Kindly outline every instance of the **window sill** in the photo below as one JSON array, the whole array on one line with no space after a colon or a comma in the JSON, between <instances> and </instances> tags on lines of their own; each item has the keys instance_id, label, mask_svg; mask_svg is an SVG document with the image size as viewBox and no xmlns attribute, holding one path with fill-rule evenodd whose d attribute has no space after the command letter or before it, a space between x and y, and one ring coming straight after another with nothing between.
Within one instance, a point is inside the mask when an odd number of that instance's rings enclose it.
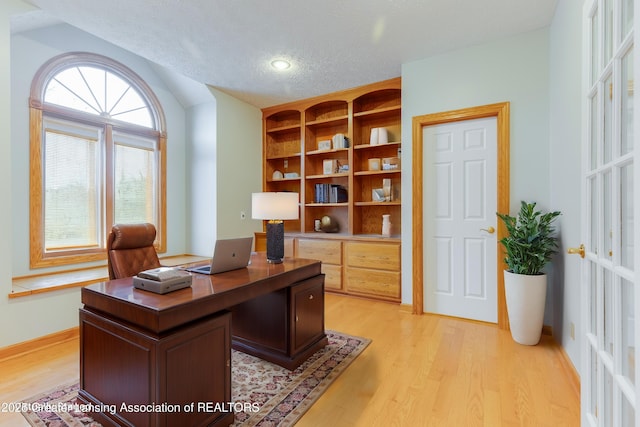
<instances>
[{"instance_id":1,"label":"window sill","mask_svg":"<svg viewBox=\"0 0 640 427\"><path fill-rule=\"evenodd\" d=\"M17 298L65 289L85 286L90 284L108 280L108 273L107 266L100 266L96 267L63 272L31 276L16 277L12 279L12 289L9 298ZM209 258L189 255L178 255L161 258L162 265L167 266L174 266L195 263L207 260Z\"/></svg>"}]
</instances>

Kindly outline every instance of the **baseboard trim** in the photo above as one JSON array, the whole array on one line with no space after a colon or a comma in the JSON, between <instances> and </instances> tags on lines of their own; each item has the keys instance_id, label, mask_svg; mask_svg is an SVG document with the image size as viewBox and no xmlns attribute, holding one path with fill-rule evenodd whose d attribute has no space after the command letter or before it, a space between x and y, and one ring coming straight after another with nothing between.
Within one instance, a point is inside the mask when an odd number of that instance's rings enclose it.
<instances>
[{"instance_id":1,"label":"baseboard trim","mask_svg":"<svg viewBox=\"0 0 640 427\"><path fill-rule=\"evenodd\" d=\"M569 380L571 386L578 399L580 399L580 392L581 386L580 381L580 377L573 363L566 352L564 348L559 344L557 344L558 351L558 356L560 363L561 367L566 373Z\"/></svg>"},{"instance_id":2,"label":"baseboard trim","mask_svg":"<svg viewBox=\"0 0 640 427\"><path fill-rule=\"evenodd\" d=\"M0 361L6 360L61 343L79 338L79 326L40 337L27 341L8 346L0 349Z\"/></svg>"}]
</instances>

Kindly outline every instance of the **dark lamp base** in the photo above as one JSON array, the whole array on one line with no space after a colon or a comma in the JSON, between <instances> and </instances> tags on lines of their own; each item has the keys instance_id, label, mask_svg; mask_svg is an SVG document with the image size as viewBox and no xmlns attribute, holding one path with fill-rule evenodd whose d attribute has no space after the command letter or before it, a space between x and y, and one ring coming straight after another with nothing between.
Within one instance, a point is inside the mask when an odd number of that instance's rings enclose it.
<instances>
[{"instance_id":1,"label":"dark lamp base","mask_svg":"<svg viewBox=\"0 0 640 427\"><path fill-rule=\"evenodd\" d=\"M284 221L269 221L266 225L266 238L267 252L266 250L267 262L276 264L283 262L284 256Z\"/></svg>"}]
</instances>

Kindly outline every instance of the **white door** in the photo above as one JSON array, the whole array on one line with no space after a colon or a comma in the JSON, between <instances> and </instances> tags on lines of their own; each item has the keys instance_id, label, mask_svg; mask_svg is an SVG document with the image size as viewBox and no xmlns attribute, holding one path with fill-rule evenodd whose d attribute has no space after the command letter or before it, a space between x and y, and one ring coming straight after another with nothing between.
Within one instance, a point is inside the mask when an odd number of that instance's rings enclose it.
<instances>
[{"instance_id":1,"label":"white door","mask_svg":"<svg viewBox=\"0 0 640 427\"><path fill-rule=\"evenodd\" d=\"M427 126L423 130L424 155L423 210L424 238L425 296L424 311L433 313L497 323L496 233L497 179L497 121L494 117Z\"/></svg>"},{"instance_id":2,"label":"white door","mask_svg":"<svg viewBox=\"0 0 640 427\"><path fill-rule=\"evenodd\" d=\"M634 82L639 67L634 66L634 21L634 0L586 0L584 13L585 65L585 107L586 123L583 141L583 218L582 237L584 244L582 267L582 318L584 330L581 377L582 426L640 426L638 411L638 370L636 366L635 342L639 339L639 279L636 273L640 258L634 249L640 239L640 232L634 222L634 213L638 208L640 186L634 168L638 154L638 147L634 140L634 129L638 129L638 102L634 100Z\"/></svg>"}]
</instances>

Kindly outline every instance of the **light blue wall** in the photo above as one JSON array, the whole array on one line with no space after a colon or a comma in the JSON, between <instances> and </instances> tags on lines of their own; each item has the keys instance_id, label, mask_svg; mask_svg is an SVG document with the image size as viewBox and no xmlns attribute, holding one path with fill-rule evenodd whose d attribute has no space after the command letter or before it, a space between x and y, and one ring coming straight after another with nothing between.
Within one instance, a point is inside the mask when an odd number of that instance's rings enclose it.
<instances>
[{"instance_id":1,"label":"light blue wall","mask_svg":"<svg viewBox=\"0 0 640 427\"><path fill-rule=\"evenodd\" d=\"M559 1L550 30L550 196L552 208L563 211L563 215L559 218L560 244L560 254L554 259L553 267L556 272L551 290L554 303L553 310L553 335L565 348L575 367L580 368L580 357L581 341L585 331L582 326L580 307L581 298L580 273L580 260L576 255L566 255L567 247L577 246L581 243L580 230L581 209L582 204L580 179L581 173L581 151L583 99L582 92L582 0ZM575 340L570 335L571 323L575 324Z\"/></svg>"},{"instance_id":2,"label":"light blue wall","mask_svg":"<svg viewBox=\"0 0 640 427\"><path fill-rule=\"evenodd\" d=\"M251 237L255 231L262 231L262 222L258 220L251 220L251 192L262 192L262 114L260 110L245 103L214 88L209 88L216 98L217 106L217 136L218 140L217 151L219 159L216 170L218 186L217 190L217 232L219 238ZM245 219L241 219L241 211L246 214Z\"/></svg>"},{"instance_id":3,"label":"light blue wall","mask_svg":"<svg viewBox=\"0 0 640 427\"><path fill-rule=\"evenodd\" d=\"M208 256L212 253L213 243L217 235L216 230L216 194L214 190L217 184L216 173L217 149L216 145L217 137L216 122L217 107L212 95L213 102L196 105L187 111L190 144L188 150L189 166L186 171L188 183L188 197L190 205L190 219L187 225L189 230L188 237L188 246L191 254Z\"/></svg>"},{"instance_id":4,"label":"light blue wall","mask_svg":"<svg viewBox=\"0 0 640 427\"><path fill-rule=\"evenodd\" d=\"M412 297L412 209L410 202L413 192L422 190L412 188L412 118L416 116L509 101L511 117L510 126L510 200L512 212L519 208L520 200L536 201L539 207L546 210L550 205L549 162L549 35L548 28L489 43L471 47L413 62L402 64L402 115L403 155L402 194L403 205L402 218L402 301L410 305ZM553 302L548 298L545 324L550 324L553 310Z\"/></svg>"}]
</instances>

